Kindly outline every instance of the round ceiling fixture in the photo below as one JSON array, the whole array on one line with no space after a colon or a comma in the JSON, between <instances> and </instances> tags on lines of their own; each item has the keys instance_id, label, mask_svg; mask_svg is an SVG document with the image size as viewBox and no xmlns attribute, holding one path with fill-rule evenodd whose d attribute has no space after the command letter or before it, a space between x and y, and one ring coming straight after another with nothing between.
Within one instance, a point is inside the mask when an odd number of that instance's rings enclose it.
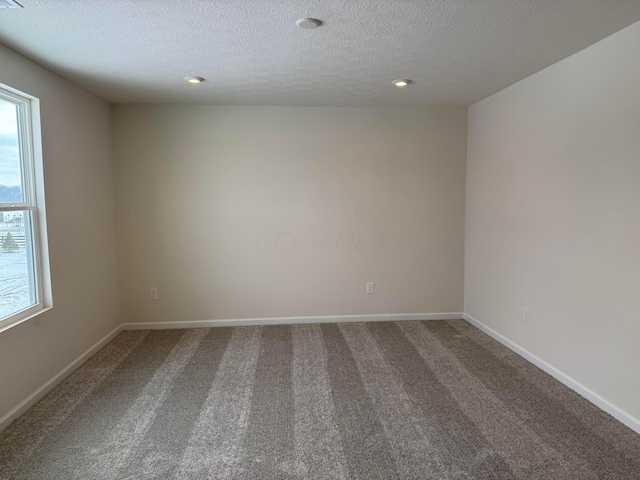
<instances>
[{"instance_id":1,"label":"round ceiling fixture","mask_svg":"<svg viewBox=\"0 0 640 480\"><path fill-rule=\"evenodd\" d=\"M320 26L322 22L320 20L312 18L303 18L296 21L296 25L301 28L308 29L312 29L316 28Z\"/></svg>"},{"instance_id":2,"label":"round ceiling fixture","mask_svg":"<svg viewBox=\"0 0 640 480\"><path fill-rule=\"evenodd\" d=\"M393 80L393 85L400 88L406 87L407 85L411 83L411 80L407 79L396 79L398 80Z\"/></svg>"},{"instance_id":3,"label":"round ceiling fixture","mask_svg":"<svg viewBox=\"0 0 640 480\"><path fill-rule=\"evenodd\" d=\"M188 76L183 78L190 84L197 85L205 81L206 80L202 77L194 76Z\"/></svg>"}]
</instances>

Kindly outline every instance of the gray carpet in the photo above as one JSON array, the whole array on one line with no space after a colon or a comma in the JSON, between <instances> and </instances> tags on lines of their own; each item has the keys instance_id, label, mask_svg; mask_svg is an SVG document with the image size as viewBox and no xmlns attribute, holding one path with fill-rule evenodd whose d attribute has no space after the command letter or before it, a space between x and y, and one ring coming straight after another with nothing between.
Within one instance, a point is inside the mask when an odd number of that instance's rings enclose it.
<instances>
[{"instance_id":1,"label":"gray carpet","mask_svg":"<svg viewBox=\"0 0 640 480\"><path fill-rule=\"evenodd\" d=\"M462 320L452 321L364 323L123 332L0 435L0 479L266 479L552 479L640 479L640 436Z\"/></svg>"}]
</instances>

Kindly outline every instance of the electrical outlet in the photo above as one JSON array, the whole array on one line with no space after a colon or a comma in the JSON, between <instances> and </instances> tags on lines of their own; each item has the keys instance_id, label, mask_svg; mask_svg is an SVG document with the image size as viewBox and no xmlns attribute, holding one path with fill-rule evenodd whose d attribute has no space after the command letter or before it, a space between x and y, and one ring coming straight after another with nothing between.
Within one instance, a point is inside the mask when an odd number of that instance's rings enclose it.
<instances>
[{"instance_id":1,"label":"electrical outlet","mask_svg":"<svg viewBox=\"0 0 640 480\"><path fill-rule=\"evenodd\" d=\"M150 288L149 299L152 300L157 300L159 299L158 294L158 289L156 288Z\"/></svg>"},{"instance_id":2,"label":"electrical outlet","mask_svg":"<svg viewBox=\"0 0 640 480\"><path fill-rule=\"evenodd\" d=\"M524 312L524 317L523 319L526 324L530 324L531 322L530 308L525 307Z\"/></svg>"},{"instance_id":3,"label":"electrical outlet","mask_svg":"<svg viewBox=\"0 0 640 480\"><path fill-rule=\"evenodd\" d=\"M374 294L375 292L375 283L373 282L368 282L366 286L366 293L369 294Z\"/></svg>"}]
</instances>

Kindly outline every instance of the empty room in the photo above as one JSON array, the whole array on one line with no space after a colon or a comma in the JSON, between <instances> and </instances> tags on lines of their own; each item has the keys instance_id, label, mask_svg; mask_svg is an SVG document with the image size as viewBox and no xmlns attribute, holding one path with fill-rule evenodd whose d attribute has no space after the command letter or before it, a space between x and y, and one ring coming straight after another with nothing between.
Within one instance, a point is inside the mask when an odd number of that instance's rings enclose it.
<instances>
[{"instance_id":1,"label":"empty room","mask_svg":"<svg viewBox=\"0 0 640 480\"><path fill-rule=\"evenodd\" d=\"M135 480L139 479L340 480L557 480L640 479L640 1L631 0L0 0L0 480Z\"/></svg>"}]
</instances>

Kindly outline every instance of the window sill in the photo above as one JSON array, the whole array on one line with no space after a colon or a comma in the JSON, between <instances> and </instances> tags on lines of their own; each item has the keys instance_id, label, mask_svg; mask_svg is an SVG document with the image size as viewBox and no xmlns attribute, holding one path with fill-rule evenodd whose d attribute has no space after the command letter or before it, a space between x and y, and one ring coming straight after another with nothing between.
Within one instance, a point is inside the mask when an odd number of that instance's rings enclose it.
<instances>
[{"instance_id":1,"label":"window sill","mask_svg":"<svg viewBox=\"0 0 640 480\"><path fill-rule=\"evenodd\" d=\"M54 307L50 306L37 305L18 313L13 316L1 321L0 322L0 333L4 332L12 328L36 317L52 309Z\"/></svg>"}]
</instances>

